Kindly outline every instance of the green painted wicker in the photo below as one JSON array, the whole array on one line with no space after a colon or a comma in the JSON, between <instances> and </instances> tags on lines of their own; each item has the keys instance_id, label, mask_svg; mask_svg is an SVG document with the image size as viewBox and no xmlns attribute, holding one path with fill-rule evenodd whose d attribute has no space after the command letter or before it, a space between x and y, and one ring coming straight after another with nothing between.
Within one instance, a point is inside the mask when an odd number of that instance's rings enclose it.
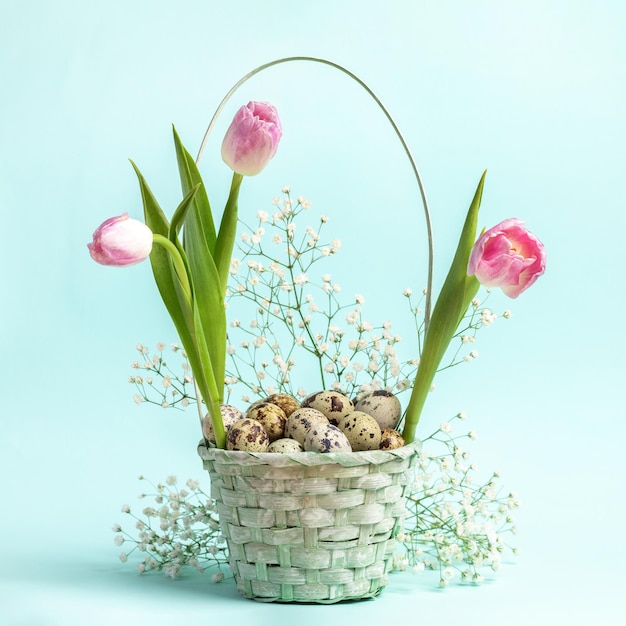
<instances>
[{"instance_id":1,"label":"green painted wicker","mask_svg":"<svg viewBox=\"0 0 626 626\"><path fill-rule=\"evenodd\" d=\"M412 474L410 468L416 463L420 445L416 442L396 450L323 454L311 452L288 454L253 453L207 448L201 443L198 450L211 479L211 495L217 502L222 533L226 537L230 555L230 564L240 593L246 597L264 601L329 603L377 596L386 584L394 549L394 532L405 513L404 492Z\"/></svg>"}]
</instances>

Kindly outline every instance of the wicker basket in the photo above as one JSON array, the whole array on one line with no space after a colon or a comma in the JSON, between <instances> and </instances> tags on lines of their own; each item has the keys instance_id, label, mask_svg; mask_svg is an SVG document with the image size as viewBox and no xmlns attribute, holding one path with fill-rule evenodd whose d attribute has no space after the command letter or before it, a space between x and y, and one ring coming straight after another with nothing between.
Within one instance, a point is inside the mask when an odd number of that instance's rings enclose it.
<instances>
[{"instance_id":1,"label":"wicker basket","mask_svg":"<svg viewBox=\"0 0 626 626\"><path fill-rule=\"evenodd\" d=\"M221 528L229 547L230 563L240 593L246 597L264 601L330 603L377 596L386 584L394 549L394 532L405 513L404 490L411 478L410 468L416 463L420 445L416 442L396 450L323 454L311 452L288 454L254 453L207 448L201 443L198 450L211 479L211 495L217 502Z\"/></svg>"}]
</instances>

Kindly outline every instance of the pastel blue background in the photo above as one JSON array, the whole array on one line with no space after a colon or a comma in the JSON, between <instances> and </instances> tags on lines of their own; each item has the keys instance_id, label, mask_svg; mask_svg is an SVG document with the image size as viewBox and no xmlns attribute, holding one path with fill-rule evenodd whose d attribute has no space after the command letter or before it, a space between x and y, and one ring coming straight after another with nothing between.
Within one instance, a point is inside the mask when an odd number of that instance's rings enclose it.
<instances>
[{"instance_id":1,"label":"pastel blue background","mask_svg":"<svg viewBox=\"0 0 626 626\"><path fill-rule=\"evenodd\" d=\"M2 0L0 4L0 273L1 416L0 621L7 624L205 623L236 617L235 623L297 620L302 624L409 619L423 622L481 624L617 624L623 611L625 490L623 460L625 428L623 337L624 146L626 139L626 6L619 0L428 2L422 0L271 2ZM124 211L140 218L140 198L128 157L140 165L164 206L172 208L179 200L170 126L173 122L193 153L214 109L227 89L252 66L292 53L323 56L346 65L371 85L395 117L421 167L432 208L437 251L436 285L441 283L466 209L483 168L489 168L480 220L485 226L516 215L542 238L548 251L548 273L514 303L496 293L493 309L512 308L514 317L480 334L476 362L440 379L424 415L424 433L460 409L469 413L468 427L479 432L472 456L486 472L499 467L506 487L517 491L524 504L518 516L520 557L483 586L436 589L436 575L398 575L377 601L334 607L261 606L239 599L232 585L213 586L199 575L172 582L158 574L142 577L118 561L110 530L123 502L135 503L139 472L157 481L170 474L204 479L195 451L198 434L195 415L134 406L128 378L135 344L176 340L145 263L122 271L91 262L85 245L101 220ZM224 200L230 174L219 158L220 139L236 107L250 99L271 100L279 108L286 132L277 157L261 176L245 181L240 212L251 215L266 208L284 184L312 199L314 210L330 214L332 228L343 241L343 266L335 271L346 292L364 292L373 320L393 319L403 287L424 285L424 224L408 165L384 118L356 85L331 69L310 65L287 65L267 71L246 85L225 112L208 147L202 166L216 207Z\"/></svg>"}]
</instances>

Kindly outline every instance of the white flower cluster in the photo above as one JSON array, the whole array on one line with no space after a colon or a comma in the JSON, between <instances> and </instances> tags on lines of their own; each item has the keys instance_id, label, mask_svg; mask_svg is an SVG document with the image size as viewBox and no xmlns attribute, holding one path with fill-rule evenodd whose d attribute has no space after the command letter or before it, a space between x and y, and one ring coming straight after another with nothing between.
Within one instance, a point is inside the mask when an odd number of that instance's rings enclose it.
<instances>
[{"instance_id":1,"label":"white flower cluster","mask_svg":"<svg viewBox=\"0 0 626 626\"><path fill-rule=\"evenodd\" d=\"M195 400L190 366L185 351L177 344L171 344L171 351L180 356L182 361L176 365L182 370L182 374L175 373L168 365L163 356L167 346L160 341L156 346L156 353L151 356L149 348L141 343L136 345L136 350L141 354L141 360L137 360L132 363L132 369L144 372L144 374L135 374L129 377L129 382L135 386L137 391L133 398L136 404L146 402L159 405L163 408L186 408L191 402Z\"/></svg>"},{"instance_id":2,"label":"white flower cluster","mask_svg":"<svg viewBox=\"0 0 626 626\"><path fill-rule=\"evenodd\" d=\"M118 523L113 526L116 546L132 545L131 549L120 553L119 558L124 563L135 550L146 555L137 567L139 573L155 570L161 570L174 579L180 574L183 567L190 566L202 573L209 566L216 566L217 570L211 578L217 583L224 578L221 568L227 562L226 543L220 532L215 502L201 490L198 481L188 480L185 488L178 488L176 476L169 476L164 483L156 485L154 494L140 494L139 498L153 497L155 506L147 506L142 509L143 518L135 515L129 505L123 505L121 511L135 520L135 528L138 533L136 539ZM146 480L140 475L140 481Z\"/></svg>"},{"instance_id":3,"label":"white flower cluster","mask_svg":"<svg viewBox=\"0 0 626 626\"><path fill-rule=\"evenodd\" d=\"M403 290L417 333L417 346L410 349L419 356L402 357L398 351L399 335L393 331L391 321L375 325L363 315L364 296L358 293L341 301L341 286L321 264L318 275L312 271L314 265L339 252L341 241L337 239L323 240L323 231L329 217L322 216L315 227L300 222L311 203L301 197L293 203L289 188L284 187L285 198L273 200L275 210L271 218L265 210L257 213L258 224L251 226L245 225L239 248L243 258L232 260L228 305L234 310L235 318L230 323L228 354L230 358L225 382L229 398L235 389L245 389L240 399L246 404L260 396L280 392L302 397L317 389L335 389L355 398L380 388L398 394L410 388L418 366L424 328L422 304L425 293L414 303L411 288ZM443 370L478 357L477 350L464 351L465 343L474 343L477 330L494 322L497 316L475 300L457 334L457 349ZM297 359L300 371L307 372L306 384L316 388L307 388L292 378ZM245 320L237 318L242 302L247 303L246 314L253 310L254 318Z\"/></svg>"},{"instance_id":4,"label":"white flower cluster","mask_svg":"<svg viewBox=\"0 0 626 626\"><path fill-rule=\"evenodd\" d=\"M452 578L459 577L462 582L480 583L483 578L482 569L486 567L494 571L498 569L504 551L509 548L515 555L517 548L507 545L506 537L517 532L513 512L521 505L515 494L500 495L497 481L499 474L495 471L485 483L476 482L474 476L478 468L469 462L469 453L461 449L458 441L465 438L476 439L476 434L472 432L457 436L452 435L452 421L465 418L462 413L451 420L443 423L435 433L423 441L424 446L415 474L415 479L406 498L408 515L404 523L404 529L397 537L404 549L394 555L394 567L401 570L411 569L416 572L435 568L439 573L439 585L446 586Z\"/></svg>"}]
</instances>

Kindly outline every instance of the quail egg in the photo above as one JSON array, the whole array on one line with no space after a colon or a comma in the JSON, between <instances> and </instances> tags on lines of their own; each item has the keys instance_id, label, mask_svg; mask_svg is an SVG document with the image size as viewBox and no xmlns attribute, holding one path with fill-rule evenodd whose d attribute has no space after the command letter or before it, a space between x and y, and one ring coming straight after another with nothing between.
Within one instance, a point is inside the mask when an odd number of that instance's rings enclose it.
<instances>
[{"instance_id":1,"label":"quail egg","mask_svg":"<svg viewBox=\"0 0 626 626\"><path fill-rule=\"evenodd\" d=\"M388 450L400 448L405 445L405 441L402 436L398 431L390 429L383 429L382 431L380 444L379 447L382 450Z\"/></svg>"},{"instance_id":2,"label":"quail egg","mask_svg":"<svg viewBox=\"0 0 626 626\"><path fill-rule=\"evenodd\" d=\"M302 407L308 407L316 409L323 413L328 419L330 423L336 425L342 417L350 413L354 410L354 406L351 400L346 396L338 391L330 390L325 390L311 394L304 399L302 403Z\"/></svg>"},{"instance_id":3,"label":"quail egg","mask_svg":"<svg viewBox=\"0 0 626 626\"><path fill-rule=\"evenodd\" d=\"M279 406L285 413L287 417L297 409L301 406L297 399L292 396L288 394L281 393L277 393L269 396L265 399L265 402L273 403Z\"/></svg>"},{"instance_id":4,"label":"quail egg","mask_svg":"<svg viewBox=\"0 0 626 626\"><path fill-rule=\"evenodd\" d=\"M263 426L271 442L283 437L286 420L285 412L276 404L268 402L255 404L248 410L246 417L260 422Z\"/></svg>"},{"instance_id":5,"label":"quail egg","mask_svg":"<svg viewBox=\"0 0 626 626\"><path fill-rule=\"evenodd\" d=\"M354 451L362 451L378 449L381 441L381 429L378 423L372 416L360 411L353 411L352 413L342 418L338 423L338 427L346 436L351 446Z\"/></svg>"},{"instance_id":6,"label":"quail egg","mask_svg":"<svg viewBox=\"0 0 626 626\"><path fill-rule=\"evenodd\" d=\"M234 423L243 418L242 413L235 407L224 403L220 408L221 415L225 430L227 433L229 429ZM209 414L207 413L203 420L202 425L203 433L206 440L212 443L216 442L211 418Z\"/></svg>"},{"instance_id":7,"label":"quail egg","mask_svg":"<svg viewBox=\"0 0 626 626\"><path fill-rule=\"evenodd\" d=\"M293 412L287 419L285 427L284 437L293 439L303 444L307 433L313 425L322 424L329 424L328 419L318 410L306 407L300 408Z\"/></svg>"},{"instance_id":8,"label":"quail egg","mask_svg":"<svg viewBox=\"0 0 626 626\"><path fill-rule=\"evenodd\" d=\"M299 442L294 439L285 438L281 438L274 441L270 444L267 451L275 453L294 453L303 451L303 446Z\"/></svg>"},{"instance_id":9,"label":"quail egg","mask_svg":"<svg viewBox=\"0 0 626 626\"><path fill-rule=\"evenodd\" d=\"M387 428L391 429L395 428L400 418L402 409L399 399L391 393L385 390L378 390L369 394L357 402L355 406L356 410L364 412L374 417L382 429Z\"/></svg>"},{"instance_id":10,"label":"quail egg","mask_svg":"<svg viewBox=\"0 0 626 626\"><path fill-rule=\"evenodd\" d=\"M269 446L269 438L263 426L259 421L253 419L245 418L236 422L229 429L227 435L227 449L251 452L266 452Z\"/></svg>"},{"instance_id":11,"label":"quail egg","mask_svg":"<svg viewBox=\"0 0 626 626\"><path fill-rule=\"evenodd\" d=\"M348 439L344 433L336 426L329 423L327 424L319 423L312 426L305 437L304 446L304 451L311 451L323 453L336 452L351 452L352 450Z\"/></svg>"}]
</instances>

